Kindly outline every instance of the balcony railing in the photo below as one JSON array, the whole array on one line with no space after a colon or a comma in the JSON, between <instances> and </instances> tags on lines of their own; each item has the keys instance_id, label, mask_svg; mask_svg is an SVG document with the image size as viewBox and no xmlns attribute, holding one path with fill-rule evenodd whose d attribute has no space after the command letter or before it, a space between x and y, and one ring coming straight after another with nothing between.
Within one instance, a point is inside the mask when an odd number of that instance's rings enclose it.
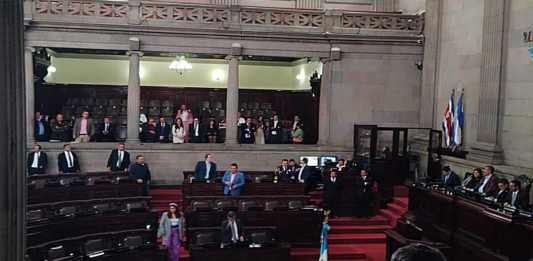
<instances>
[{"instance_id":1,"label":"balcony railing","mask_svg":"<svg viewBox=\"0 0 533 261\"><path fill-rule=\"evenodd\" d=\"M408 36L414 36L422 34L424 22L423 16L390 13L364 12L359 13L338 11L257 8L236 6L216 5L194 5L179 3L154 2L138 0L122 1L90 0L25 0L31 2L32 14L31 20L42 22L59 20L65 22L96 24L111 24L126 25L130 24L152 26L165 26L177 28L218 29L234 29L244 31L271 31L282 32L329 33L356 34L377 32Z\"/></svg>"}]
</instances>

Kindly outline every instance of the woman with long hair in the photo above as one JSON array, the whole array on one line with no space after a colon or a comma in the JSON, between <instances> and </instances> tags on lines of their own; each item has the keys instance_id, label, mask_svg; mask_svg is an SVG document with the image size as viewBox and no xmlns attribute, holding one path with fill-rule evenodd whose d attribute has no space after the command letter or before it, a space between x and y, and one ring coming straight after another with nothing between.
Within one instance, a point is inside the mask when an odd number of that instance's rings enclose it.
<instances>
[{"instance_id":1,"label":"woman with long hair","mask_svg":"<svg viewBox=\"0 0 533 261\"><path fill-rule=\"evenodd\" d=\"M181 118L176 118L176 121L172 127L173 143L178 144L184 143L185 141L186 133L185 128L183 122Z\"/></svg>"},{"instance_id":2,"label":"woman with long hair","mask_svg":"<svg viewBox=\"0 0 533 261\"><path fill-rule=\"evenodd\" d=\"M181 243L186 240L185 235L185 220L183 212L181 211L176 203L170 203L168 211L163 213L160 219L159 226L157 233L158 238L162 238L162 244L168 249L169 261L178 261Z\"/></svg>"}]
</instances>

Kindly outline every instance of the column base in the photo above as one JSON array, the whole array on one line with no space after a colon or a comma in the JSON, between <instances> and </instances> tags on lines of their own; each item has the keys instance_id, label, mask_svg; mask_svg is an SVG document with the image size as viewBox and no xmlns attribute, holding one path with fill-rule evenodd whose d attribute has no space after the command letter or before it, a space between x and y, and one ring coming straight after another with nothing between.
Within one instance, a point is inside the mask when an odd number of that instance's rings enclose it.
<instances>
[{"instance_id":1,"label":"column base","mask_svg":"<svg viewBox=\"0 0 533 261\"><path fill-rule=\"evenodd\" d=\"M141 143L140 139L126 139L125 143L128 143L137 144Z\"/></svg>"},{"instance_id":2,"label":"column base","mask_svg":"<svg viewBox=\"0 0 533 261\"><path fill-rule=\"evenodd\" d=\"M237 139L233 139L226 137L225 140L224 144L229 145L237 145L239 144Z\"/></svg>"},{"instance_id":3,"label":"column base","mask_svg":"<svg viewBox=\"0 0 533 261\"><path fill-rule=\"evenodd\" d=\"M504 157L503 150L498 145L487 143L480 142L476 142L470 147L470 151L467 155L467 159L470 160L496 165L500 165L504 163Z\"/></svg>"}]
</instances>

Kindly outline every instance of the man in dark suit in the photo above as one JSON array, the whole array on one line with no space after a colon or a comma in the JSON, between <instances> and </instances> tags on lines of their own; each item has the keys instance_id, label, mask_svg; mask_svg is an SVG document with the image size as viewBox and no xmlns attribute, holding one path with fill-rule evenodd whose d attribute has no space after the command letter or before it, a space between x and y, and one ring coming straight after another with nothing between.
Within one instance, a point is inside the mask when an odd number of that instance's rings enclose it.
<instances>
[{"instance_id":1,"label":"man in dark suit","mask_svg":"<svg viewBox=\"0 0 533 261\"><path fill-rule=\"evenodd\" d=\"M198 161L195 167L195 174L193 178L199 180L204 180L208 181L214 179L216 176L216 165L211 154L206 154L205 156L205 160L201 161Z\"/></svg>"},{"instance_id":2,"label":"man in dark suit","mask_svg":"<svg viewBox=\"0 0 533 261\"><path fill-rule=\"evenodd\" d=\"M341 188L341 183L337 176L336 169L330 169L329 177L326 177L324 181L323 194L323 199L324 209L331 211L330 216L334 217L337 213L337 209L339 201Z\"/></svg>"},{"instance_id":3,"label":"man in dark suit","mask_svg":"<svg viewBox=\"0 0 533 261\"><path fill-rule=\"evenodd\" d=\"M229 245L236 244L240 242L244 242L244 232L243 227L241 223L237 218L235 212L229 211L227 215L227 219L222 222L221 227L221 248Z\"/></svg>"},{"instance_id":4,"label":"man in dark suit","mask_svg":"<svg viewBox=\"0 0 533 261\"><path fill-rule=\"evenodd\" d=\"M273 144L277 144L281 143L282 135L282 127L281 122L278 115L274 115L272 121L272 125L269 130L268 137L269 137L269 141L267 143Z\"/></svg>"},{"instance_id":5,"label":"man in dark suit","mask_svg":"<svg viewBox=\"0 0 533 261\"><path fill-rule=\"evenodd\" d=\"M510 191L507 195L507 197L505 200L506 203L516 208L523 209L527 208L527 201L521 189L521 182L517 180L512 180L510 183Z\"/></svg>"},{"instance_id":6,"label":"man in dark suit","mask_svg":"<svg viewBox=\"0 0 533 261\"><path fill-rule=\"evenodd\" d=\"M368 170L364 169L360 171L360 176L357 176L354 183L355 189L354 188L355 196L355 215L358 217L367 217L372 215L373 202L374 194L373 190L374 184L374 180L369 175Z\"/></svg>"},{"instance_id":7,"label":"man in dark suit","mask_svg":"<svg viewBox=\"0 0 533 261\"><path fill-rule=\"evenodd\" d=\"M158 138L159 142L163 143L167 143L171 140L169 140L171 129L169 124L167 124L164 117L160 117L159 120L159 122L156 127L156 135Z\"/></svg>"},{"instance_id":8,"label":"man in dark suit","mask_svg":"<svg viewBox=\"0 0 533 261\"><path fill-rule=\"evenodd\" d=\"M305 183L305 190L304 190L306 194L312 190L315 184L311 178L313 174L313 170L311 166L307 166L308 160L307 158L304 158L300 160L300 166L296 174L296 178L299 183Z\"/></svg>"},{"instance_id":9,"label":"man in dark suit","mask_svg":"<svg viewBox=\"0 0 533 261\"><path fill-rule=\"evenodd\" d=\"M103 123L99 124L98 128L97 126L97 131L95 135L96 141L103 142L114 142L115 140L115 125L111 122L111 118L109 117L105 117Z\"/></svg>"},{"instance_id":10,"label":"man in dark suit","mask_svg":"<svg viewBox=\"0 0 533 261\"><path fill-rule=\"evenodd\" d=\"M123 143L118 143L116 149L113 149L108 158L107 164L107 168L111 171L127 171L130 165L130 154L125 149L125 144Z\"/></svg>"},{"instance_id":11,"label":"man in dark suit","mask_svg":"<svg viewBox=\"0 0 533 261\"><path fill-rule=\"evenodd\" d=\"M41 146L38 144L34 144L33 147L33 151L28 154L27 163L28 175L41 174L45 174L48 164L47 155L45 152L41 151Z\"/></svg>"},{"instance_id":12,"label":"man in dark suit","mask_svg":"<svg viewBox=\"0 0 533 261\"><path fill-rule=\"evenodd\" d=\"M503 179L503 178L498 180L498 190L492 195L495 199L497 203L501 203L503 204L508 196L509 190L509 183L507 179Z\"/></svg>"},{"instance_id":13,"label":"man in dark suit","mask_svg":"<svg viewBox=\"0 0 533 261\"><path fill-rule=\"evenodd\" d=\"M80 167L78 159L75 153L71 151L71 146L72 145L68 144L63 145L64 151L58 155L58 169L60 173L73 173L80 172Z\"/></svg>"},{"instance_id":14,"label":"man in dark suit","mask_svg":"<svg viewBox=\"0 0 533 261\"><path fill-rule=\"evenodd\" d=\"M277 175L279 180L285 182L287 182L292 181L290 180L294 178L292 171L289 167L289 163L288 159L282 159L281 165L276 168L276 175Z\"/></svg>"},{"instance_id":15,"label":"man in dark suit","mask_svg":"<svg viewBox=\"0 0 533 261\"><path fill-rule=\"evenodd\" d=\"M492 166L486 166L483 171L483 177L480 183L475 187L474 191L485 195L492 195L497 192L498 188L498 184L497 186L498 180L497 178L494 174L494 167Z\"/></svg>"},{"instance_id":16,"label":"man in dark suit","mask_svg":"<svg viewBox=\"0 0 533 261\"><path fill-rule=\"evenodd\" d=\"M143 184L143 195L148 197L150 183L151 179L151 173L148 166L145 162L145 159L143 155L138 155L137 154L135 163L130 166L129 171L129 175L130 179L134 180L139 184Z\"/></svg>"},{"instance_id":17,"label":"man in dark suit","mask_svg":"<svg viewBox=\"0 0 533 261\"><path fill-rule=\"evenodd\" d=\"M449 166L444 166L442 169L442 173L441 178L442 184L447 187L453 188L460 185L461 184L459 176L454 172L453 172Z\"/></svg>"},{"instance_id":18,"label":"man in dark suit","mask_svg":"<svg viewBox=\"0 0 533 261\"><path fill-rule=\"evenodd\" d=\"M200 123L198 118L194 118L193 123L190 125L189 132L190 143L200 143L204 142L203 140L204 134L204 130L201 124Z\"/></svg>"},{"instance_id":19,"label":"man in dark suit","mask_svg":"<svg viewBox=\"0 0 533 261\"><path fill-rule=\"evenodd\" d=\"M34 135L36 141L49 141L50 130L48 122L46 121L44 117L40 112L36 112L35 114Z\"/></svg>"},{"instance_id":20,"label":"man in dark suit","mask_svg":"<svg viewBox=\"0 0 533 261\"><path fill-rule=\"evenodd\" d=\"M256 130L251 118L247 118L245 124L240 127L241 131L240 132L240 143L243 144L254 144L255 142L255 134Z\"/></svg>"}]
</instances>

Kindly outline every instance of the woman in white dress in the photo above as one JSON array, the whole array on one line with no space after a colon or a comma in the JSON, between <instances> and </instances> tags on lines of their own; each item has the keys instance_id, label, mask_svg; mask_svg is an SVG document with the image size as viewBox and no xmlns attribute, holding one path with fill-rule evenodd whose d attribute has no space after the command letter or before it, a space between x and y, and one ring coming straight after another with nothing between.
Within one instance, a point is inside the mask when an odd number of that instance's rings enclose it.
<instances>
[{"instance_id":1,"label":"woman in white dress","mask_svg":"<svg viewBox=\"0 0 533 261\"><path fill-rule=\"evenodd\" d=\"M172 127L173 143L178 144L184 143L185 141L185 137L186 135L184 126L182 121L181 118L177 118L175 123L174 123Z\"/></svg>"}]
</instances>

